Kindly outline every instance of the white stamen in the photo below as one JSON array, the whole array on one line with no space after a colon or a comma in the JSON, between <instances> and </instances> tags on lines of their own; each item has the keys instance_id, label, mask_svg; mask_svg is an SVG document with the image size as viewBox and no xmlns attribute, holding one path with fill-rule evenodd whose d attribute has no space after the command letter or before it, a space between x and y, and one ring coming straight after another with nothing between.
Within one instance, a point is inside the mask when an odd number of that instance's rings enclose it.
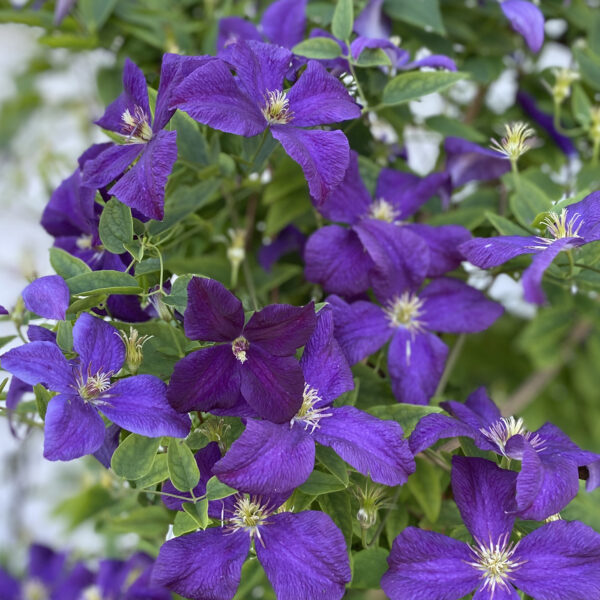
<instances>
[{"instance_id":1,"label":"white stamen","mask_svg":"<svg viewBox=\"0 0 600 600\"><path fill-rule=\"evenodd\" d=\"M396 222L400 214L398 210L390 203L384 199L380 198L372 203L369 210L369 216L374 219L380 220L391 223Z\"/></svg>"},{"instance_id":2,"label":"white stamen","mask_svg":"<svg viewBox=\"0 0 600 600\"><path fill-rule=\"evenodd\" d=\"M99 370L95 375L90 375L89 371L86 379L82 372L77 379L76 388L79 395L83 400L88 401L96 400L99 396L108 391L111 385L111 381L112 371L104 373Z\"/></svg>"},{"instance_id":3,"label":"white stamen","mask_svg":"<svg viewBox=\"0 0 600 600\"><path fill-rule=\"evenodd\" d=\"M570 216L565 208L558 214L550 211L542 222L546 230L550 237L545 237L537 236L536 239L541 244L529 247L532 249L539 250L544 250L556 241L560 239L575 237L576 238L582 238L578 233L584 222L577 212Z\"/></svg>"},{"instance_id":4,"label":"white stamen","mask_svg":"<svg viewBox=\"0 0 600 600\"><path fill-rule=\"evenodd\" d=\"M317 389L310 387L308 383L305 383L303 395L303 402L300 409L290 422L290 426L293 426L295 422L303 423L306 431L311 426L311 433L320 426L319 421L323 418L332 416L332 413L326 413L330 406L315 408L318 403L322 402L322 399L319 395Z\"/></svg>"},{"instance_id":5,"label":"white stamen","mask_svg":"<svg viewBox=\"0 0 600 600\"><path fill-rule=\"evenodd\" d=\"M247 352L249 348L250 344L247 339L241 336L232 341L232 351L234 355L240 363L244 364L247 359Z\"/></svg>"},{"instance_id":6,"label":"white stamen","mask_svg":"<svg viewBox=\"0 0 600 600\"><path fill-rule=\"evenodd\" d=\"M414 292L403 292L400 297L393 298L384 311L390 322L390 325L394 327L404 327L414 334L424 330L424 323L420 319L423 315L423 306L424 302Z\"/></svg>"},{"instance_id":7,"label":"white stamen","mask_svg":"<svg viewBox=\"0 0 600 600\"><path fill-rule=\"evenodd\" d=\"M293 119L293 113L289 109L289 101L285 92L280 90L276 90L274 91L267 91L265 97L265 104L261 111L265 119L271 124L285 124L289 122Z\"/></svg>"},{"instance_id":8,"label":"white stamen","mask_svg":"<svg viewBox=\"0 0 600 600\"><path fill-rule=\"evenodd\" d=\"M511 416L501 418L487 428L481 428L480 431L484 436L497 446L501 453L506 457L506 445L509 439L516 435L522 435L531 445L538 452L544 449L544 440L537 434L527 431L522 418L515 419L515 417Z\"/></svg>"},{"instance_id":9,"label":"white stamen","mask_svg":"<svg viewBox=\"0 0 600 600\"><path fill-rule=\"evenodd\" d=\"M152 129L149 124L149 117L140 106L135 105L133 116L128 108L124 111L121 117L122 123L122 129L126 136L126 143L147 143L152 139L153 135Z\"/></svg>"},{"instance_id":10,"label":"white stamen","mask_svg":"<svg viewBox=\"0 0 600 600\"><path fill-rule=\"evenodd\" d=\"M251 537L255 536L262 542L259 527L266 524L266 520L272 512L267 505L263 505L258 497L254 497L238 496L234 508L233 515L229 520L229 529L234 532L241 530L248 531Z\"/></svg>"}]
</instances>

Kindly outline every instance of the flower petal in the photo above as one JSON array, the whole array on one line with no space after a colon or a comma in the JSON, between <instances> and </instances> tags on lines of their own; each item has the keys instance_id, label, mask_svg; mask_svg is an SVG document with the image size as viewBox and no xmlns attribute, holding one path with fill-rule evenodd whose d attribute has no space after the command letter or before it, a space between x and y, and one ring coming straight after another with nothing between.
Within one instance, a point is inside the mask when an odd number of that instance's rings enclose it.
<instances>
[{"instance_id":1,"label":"flower petal","mask_svg":"<svg viewBox=\"0 0 600 600\"><path fill-rule=\"evenodd\" d=\"M339 456L364 475L369 477L375 482L390 486L403 485L415 468L414 458L403 435L402 427L394 421L384 421L351 406L330 409L332 416L320 420L319 425L313 436L320 444L332 447Z\"/></svg>"},{"instance_id":2,"label":"flower petal","mask_svg":"<svg viewBox=\"0 0 600 600\"><path fill-rule=\"evenodd\" d=\"M213 472L222 482L242 492L258 495L286 494L306 481L314 468L315 452L315 445L310 433L304 430L300 424L275 424L268 421L247 420L245 431L232 445L224 457L215 464Z\"/></svg>"},{"instance_id":3,"label":"flower petal","mask_svg":"<svg viewBox=\"0 0 600 600\"><path fill-rule=\"evenodd\" d=\"M351 580L350 567L343 535L327 514L315 511L307 511L299 513L282 513L271 516L268 525L262 527L260 532L262 543L255 544L257 556L279 600L340 600L344 594L345 584Z\"/></svg>"},{"instance_id":4,"label":"flower petal","mask_svg":"<svg viewBox=\"0 0 600 600\"><path fill-rule=\"evenodd\" d=\"M262 41L263 39L256 26L251 22L240 17L233 16L219 19L217 39L216 45L219 55L229 46L243 40L251 40Z\"/></svg>"},{"instance_id":5,"label":"flower petal","mask_svg":"<svg viewBox=\"0 0 600 600\"><path fill-rule=\"evenodd\" d=\"M539 243L535 237L519 236L499 236L490 238L474 238L460 245L459 249L468 261L477 266L485 269L503 264L511 259L524 254L531 254L539 252L531 247Z\"/></svg>"},{"instance_id":6,"label":"flower petal","mask_svg":"<svg viewBox=\"0 0 600 600\"><path fill-rule=\"evenodd\" d=\"M51 319L64 320L66 315L66 311L69 305L70 295L69 289L63 278L57 275L51 275L36 279L23 290L22 295L24 303L27 309L44 318Z\"/></svg>"},{"instance_id":7,"label":"flower petal","mask_svg":"<svg viewBox=\"0 0 600 600\"><path fill-rule=\"evenodd\" d=\"M594 241L600 240L600 192L593 192L577 203L572 204L567 207L567 222L577 219L576 223L581 226L579 226L578 234L588 243Z\"/></svg>"},{"instance_id":8,"label":"flower petal","mask_svg":"<svg viewBox=\"0 0 600 600\"><path fill-rule=\"evenodd\" d=\"M514 498L517 473L499 468L496 464L481 458L455 456L452 459L452 487L455 500L466 526L477 542L485 544L498 542L503 536L510 535L515 519L514 515L507 512L514 507Z\"/></svg>"},{"instance_id":9,"label":"flower petal","mask_svg":"<svg viewBox=\"0 0 600 600\"><path fill-rule=\"evenodd\" d=\"M458 600L468 594L476 588L480 579L480 573L468 563L473 561L473 554L466 543L447 537L437 532L421 530L415 527L406 527L394 541L388 560L389 569L383 576L381 582L382 588L391 600L405 600L411 598L422 600Z\"/></svg>"},{"instance_id":10,"label":"flower petal","mask_svg":"<svg viewBox=\"0 0 600 600\"><path fill-rule=\"evenodd\" d=\"M503 12L510 22L512 28L522 35L530 49L534 52L538 52L541 48L544 41L544 16L540 9L531 2L524 0L506 0L500 5Z\"/></svg>"},{"instance_id":11,"label":"flower petal","mask_svg":"<svg viewBox=\"0 0 600 600\"><path fill-rule=\"evenodd\" d=\"M21 583L10 575L0 567L0 597L4 598L7 600L21 600L22 597L21 592Z\"/></svg>"},{"instance_id":12,"label":"flower petal","mask_svg":"<svg viewBox=\"0 0 600 600\"><path fill-rule=\"evenodd\" d=\"M103 443L100 448L93 453L93 455L105 468L109 469L111 466L111 460L115 450L119 446L119 442L121 429L119 426L113 424L106 428L105 429L105 434Z\"/></svg>"},{"instance_id":13,"label":"flower petal","mask_svg":"<svg viewBox=\"0 0 600 600\"><path fill-rule=\"evenodd\" d=\"M468 425L446 415L433 413L435 414L429 414L420 419L410 436L409 441L410 449L415 455L430 447L440 440L460 436L473 437L473 429Z\"/></svg>"},{"instance_id":14,"label":"flower petal","mask_svg":"<svg viewBox=\"0 0 600 600\"><path fill-rule=\"evenodd\" d=\"M174 409L182 413L194 410L209 411L215 408L227 408L235 405L240 397L240 383L239 364L234 355L230 345L203 348L193 352L176 363L171 378L167 395L169 402Z\"/></svg>"},{"instance_id":15,"label":"flower petal","mask_svg":"<svg viewBox=\"0 0 600 600\"><path fill-rule=\"evenodd\" d=\"M356 18L354 24L354 31L360 35L369 38L389 38L392 28L390 19L383 13L383 6L384 0L369 0L365 7Z\"/></svg>"},{"instance_id":16,"label":"flower petal","mask_svg":"<svg viewBox=\"0 0 600 600\"><path fill-rule=\"evenodd\" d=\"M342 181L349 162L349 144L345 134L341 131L307 130L299 129L290 125L271 125L272 136L279 141L288 155L301 166L308 184L311 196L319 203L325 200Z\"/></svg>"},{"instance_id":17,"label":"flower petal","mask_svg":"<svg viewBox=\"0 0 600 600\"><path fill-rule=\"evenodd\" d=\"M414 404L427 404L429 400L434 394L438 383L444 369L448 348L436 335L426 332L414 334L407 329L401 327L396 329L389 347L388 356L388 368L392 383L392 388L395 396L399 401Z\"/></svg>"},{"instance_id":18,"label":"flower petal","mask_svg":"<svg viewBox=\"0 0 600 600\"><path fill-rule=\"evenodd\" d=\"M171 407L167 400L167 385L154 375L137 375L118 381L110 387L108 393L102 396L99 408L112 422L129 431L149 437L169 436L174 437L184 437L190 432L190 421L188 416L180 414Z\"/></svg>"},{"instance_id":19,"label":"flower petal","mask_svg":"<svg viewBox=\"0 0 600 600\"><path fill-rule=\"evenodd\" d=\"M290 224L280 231L274 239L270 243L262 245L258 253L258 262L265 271L270 272L274 264L281 258L293 252L297 252L303 257L307 236L303 233L294 225Z\"/></svg>"},{"instance_id":20,"label":"flower petal","mask_svg":"<svg viewBox=\"0 0 600 600\"><path fill-rule=\"evenodd\" d=\"M102 446L105 436L105 428L104 423L96 408L90 404L82 401L79 397L74 395L61 394L52 398L48 405L45 419L44 448L44 458L54 461L58 460L67 461L95 452Z\"/></svg>"},{"instance_id":21,"label":"flower petal","mask_svg":"<svg viewBox=\"0 0 600 600\"><path fill-rule=\"evenodd\" d=\"M307 0L278 0L267 7L261 20L262 31L271 43L288 48L291 48L303 40L306 26L306 8Z\"/></svg>"},{"instance_id":22,"label":"flower petal","mask_svg":"<svg viewBox=\"0 0 600 600\"><path fill-rule=\"evenodd\" d=\"M73 348L79 355L82 372L94 375L98 373L117 373L121 368L125 359L125 346L118 332L113 326L99 318L92 317L89 313L82 313L77 320L73 328Z\"/></svg>"},{"instance_id":23,"label":"flower petal","mask_svg":"<svg viewBox=\"0 0 600 600\"><path fill-rule=\"evenodd\" d=\"M424 300L422 319L429 330L447 333L472 333L482 331L491 326L503 313L503 309L501 305L486 298L482 292L459 280L447 278L440 278L431 282L420 294L420 298Z\"/></svg>"},{"instance_id":24,"label":"flower petal","mask_svg":"<svg viewBox=\"0 0 600 600\"><path fill-rule=\"evenodd\" d=\"M305 270L305 276L307 280L322 285L327 292L348 296L354 296L367 290L370 286L369 275L374 264L355 231L336 225L329 225L319 229L312 234L307 241L304 252Z\"/></svg>"},{"instance_id":25,"label":"flower petal","mask_svg":"<svg viewBox=\"0 0 600 600\"><path fill-rule=\"evenodd\" d=\"M111 144L108 148L103 151L96 157L87 161L83 169L82 181L82 185L94 189L103 188L119 177L133 162L146 147L146 144L131 144L119 145Z\"/></svg>"},{"instance_id":26,"label":"flower petal","mask_svg":"<svg viewBox=\"0 0 600 600\"><path fill-rule=\"evenodd\" d=\"M499 409L489 397L485 388L484 387L480 387L470 394L465 403L465 405L480 417L482 426L490 425L496 422L502 416ZM473 423L474 428L479 428L481 425Z\"/></svg>"},{"instance_id":27,"label":"flower petal","mask_svg":"<svg viewBox=\"0 0 600 600\"><path fill-rule=\"evenodd\" d=\"M241 302L217 280L207 278L193 277L187 286L188 294L188 302L184 317L184 327L186 336L193 340L198 340L220 342L232 341L241 334L244 324L244 312Z\"/></svg>"},{"instance_id":28,"label":"flower petal","mask_svg":"<svg viewBox=\"0 0 600 600\"><path fill-rule=\"evenodd\" d=\"M191 600L230 600L234 595L240 582L242 566L250 548L250 537L246 532L240 531L232 533L224 531L222 527L217 527L171 539L162 546L152 572L152 582L163 586Z\"/></svg>"},{"instance_id":29,"label":"flower petal","mask_svg":"<svg viewBox=\"0 0 600 600\"><path fill-rule=\"evenodd\" d=\"M66 565L66 554L60 552L56 552L50 548L44 545L34 543L30 546L28 556L28 576L32 579L36 579L45 584L49 587L58 582Z\"/></svg>"}]
</instances>

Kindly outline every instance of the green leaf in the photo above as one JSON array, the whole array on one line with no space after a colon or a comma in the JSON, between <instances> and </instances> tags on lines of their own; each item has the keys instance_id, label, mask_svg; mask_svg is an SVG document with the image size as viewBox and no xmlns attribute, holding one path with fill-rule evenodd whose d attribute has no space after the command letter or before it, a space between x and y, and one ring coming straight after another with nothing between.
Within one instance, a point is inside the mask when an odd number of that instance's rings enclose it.
<instances>
[{"instance_id":1,"label":"green leaf","mask_svg":"<svg viewBox=\"0 0 600 600\"><path fill-rule=\"evenodd\" d=\"M53 511L53 515L59 516L65 518L68 524L68 529L73 529L83 522L111 506L115 502L110 493L104 486L98 484L88 487L76 495L68 498L59 504Z\"/></svg>"},{"instance_id":2,"label":"green leaf","mask_svg":"<svg viewBox=\"0 0 600 600\"><path fill-rule=\"evenodd\" d=\"M344 460L338 456L336 452L331 448L319 445L316 449L316 456L323 466L325 466L344 486L348 486L349 483L348 468Z\"/></svg>"},{"instance_id":3,"label":"green leaf","mask_svg":"<svg viewBox=\"0 0 600 600\"><path fill-rule=\"evenodd\" d=\"M138 294L143 291L135 278L127 273L111 270L101 270L77 275L66 280L68 286L72 295L88 295L101 293L110 294L128 294L133 295Z\"/></svg>"},{"instance_id":4,"label":"green leaf","mask_svg":"<svg viewBox=\"0 0 600 600\"><path fill-rule=\"evenodd\" d=\"M175 516L173 527L173 534L177 537L190 532L198 530L198 524L195 518L191 516L185 511L178 511Z\"/></svg>"},{"instance_id":5,"label":"green leaf","mask_svg":"<svg viewBox=\"0 0 600 600\"><path fill-rule=\"evenodd\" d=\"M37 42L52 48L65 48L71 50L88 50L95 49L99 43L98 38L94 35L78 35L70 33L66 33L64 34L59 34L45 35L38 38Z\"/></svg>"},{"instance_id":6,"label":"green leaf","mask_svg":"<svg viewBox=\"0 0 600 600\"><path fill-rule=\"evenodd\" d=\"M169 478L169 473L167 460L167 456L165 453L156 455L149 471L144 475L142 477L135 480L135 485L136 489L149 488Z\"/></svg>"},{"instance_id":7,"label":"green leaf","mask_svg":"<svg viewBox=\"0 0 600 600\"><path fill-rule=\"evenodd\" d=\"M36 407L41 418L45 420L47 408L49 402L53 396L45 387L40 384L36 384L33 389L35 396Z\"/></svg>"},{"instance_id":8,"label":"green leaf","mask_svg":"<svg viewBox=\"0 0 600 600\"><path fill-rule=\"evenodd\" d=\"M75 276L91 272L91 268L84 262L78 258L57 247L54 247L49 250L50 256L50 262L55 272L66 280Z\"/></svg>"},{"instance_id":9,"label":"green leaf","mask_svg":"<svg viewBox=\"0 0 600 600\"><path fill-rule=\"evenodd\" d=\"M187 503L183 504L183 509L188 515L194 519L198 526L203 530L209 525L208 508L208 498L204 498L197 503Z\"/></svg>"},{"instance_id":10,"label":"green leaf","mask_svg":"<svg viewBox=\"0 0 600 600\"><path fill-rule=\"evenodd\" d=\"M380 579L388 568L387 560L388 552L385 548L373 548L360 551L353 555L353 576L351 586L352 589L380 589Z\"/></svg>"},{"instance_id":11,"label":"green leaf","mask_svg":"<svg viewBox=\"0 0 600 600\"><path fill-rule=\"evenodd\" d=\"M442 473L432 464L419 457L416 457L417 470L408 478L407 487L418 503L426 517L431 523L435 523L439 515L441 507L442 493L440 478Z\"/></svg>"},{"instance_id":12,"label":"green leaf","mask_svg":"<svg viewBox=\"0 0 600 600\"><path fill-rule=\"evenodd\" d=\"M189 447L182 440L170 439L167 452L169 473L171 481L176 488L181 491L188 492L198 485L200 474L199 469L193 454Z\"/></svg>"},{"instance_id":13,"label":"green leaf","mask_svg":"<svg viewBox=\"0 0 600 600\"><path fill-rule=\"evenodd\" d=\"M531 235L531 233L525 229L509 220L492 212L486 211L486 217L495 229L502 235L515 235L522 236Z\"/></svg>"},{"instance_id":14,"label":"green leaf","mask_svg":"<svg viewBox=\"0 0 600 600\"><path fill-rule=\"evenodd\" d=\"M579 65L582 79L595 90L600 90L600 57L588 48L584 48L574 47L573 53Z\"/></svg>"},{"instance_id":15,"label":"green leaf","mask_svg":"<svg viewBox=\"0 0 600 600\"><path fill-rule=\"evenodd\" d=\"M525 227L530 227L537 215L550 209L552 205L551 199L536 185L523 177L520 177L516 192L510 196L509 203L511 210L519 223Z\"/></svg>"},{"instance_id":16,"label":"green leaf","mask_svg":"<svg viewBox=\"0 0 600 600\"><path fill-rule=\"evenodd\" d=\"M170 517L168 512L160 506L156 505L137 508L133 510L126 516L113 519L108 525L109 530L116 533L136 533L141 536L151 538L159 538L163 539L167 532L170 522Z\"/></svg>"},{"instance_id":17,"label":"green leaf","mask_svg":"<svg viewBox=\"0 0 600 600\"><path fill-rule=\"evenodd\" d=\"M115 198L111 198L106 204L101 215L99 225L99 236L105 248L110 252L116 254L122 254L125 250L124 244L130 244L133 240L133 222L130 208Z\"/></svg>"},{"instance_id":18,"label":"green leaf","mask_svg":"<svg viewBox=\"0 0 600 600\"><path fill-rule=\"evenodd\" d=\"M116 6L118 0L104 0L100 2L97 0L78 0L77 5L77 10L89 31L94 32L101 28L108 19Z\"/></svg>"},{"instance_id":19,"label":"green leaf","mask_svg":"<svg viewBox=\"0 0 600 600\"><path fill-rule=\"evenodd\" d=\"M116 475L125 479L135 480L141 478L149 472L155 459L161 438L149 438L136 434L131 434L118 446L113 455L111 461L111 466Z\"/></svg>"},{"instance_id":20,"label":"green leaf","mask_svg":"<svg viewBox=\"0 0 600 600\"><path fill-rule=\"evenodd\" d=\"M218 500L232 495L236 493L236 490L219 481L215 476L212 476L207 483L206 492L206 498L209 500Z\"/></svg>"},{"instance_id":21,"label":"green leaf","mask_svg":"<svg viewBox=\"0 0 600 600\"><path fill-rule=\"evenodd\" d=\"M71 352L73 348L73 339L72 332L73 326L71 321L61 321L58 323L57 334L57 338L56 336L58 346L65 352Z\"/></svg>"},{"instance_id":22,"label":"green leaf","mask_svg":"<svg viewBox=\"0 0 600 600\"><path fill-rule=\"evenodd\" d=\"M379 48L364 48L363 50L354 64L359 67L388 66L392 64L390 59L383 49Z\"/></svg>"},{"instance_id":23,"label":"green leaf","mask_svg":"<svg viewBox=\"0 0 600 600\"><path fill-rule=\"evenodd\" d=\"M388 82L383 91L383 104L390 106L398 105L413 100L418 99L428 94L441 91L448 88L458 81L467 78L469 74L458 72L446 71L426 72L417 71L399 74Z\"/></svg>"},{"instance_id":24,"label":"green leaf","mask_svg":"<svg viewBox=\"0 0 600 600\"><path fill-rule=\"evenodd\" d=\"M173 284L169 295L163 298L163 302L168 305L173 307L182 314L184 313L187 307L187 287L193 276L192 274L185 274L178 277Z\"/></svg>"},{"instance_id":25,"label":"green leaf","mask_svg":"<svg viewBox=\"0 0 600 600\"><path fill-rule=\"evenodd\" d=\"M299 487L300 491L308 495L315 496L343 490L346 486L335 476L319 471L313 471L307 481Z\"/></svg>"},{"instance_id":26,"label":"green leaf","mask_svg":"<svg viewBox=\"0 0 600 600\"><path fill-rule=\"evenodd\" d=\"M434 406L427 406L408 404L397 404L391 405L372 406L365 411L383 420L393 420L399 423L404 431L405 437L410 434L420 419L429 414L442 412L441 408Z\"/></svg>"},{"instance_id":27,"label":"green leaf","mask_svg":"<svg viewBox=\"0 0 600 600\"><path fill-rule=\"evenodd\" d=\"M332 32L335 37L341 40L345 41L349 40L352 30L354 21L353 6L353 0L337 0L337 2L332 20Z\"/></svg>"},{"instance_id":28,"label":"green leaf","mask_svg":"<svg viewBox=\"0 0 600 600\"><path fill-rule=\"evenodd\" d=\"M350 498L348 493L341 491L319 496L318 501L322 511L327 513L342 532L346 541L346 544L349 548L351 545L353 532L353 517Z\"/></svg>"},{"instance_id":29,"label":"green leaf","mask_svg":"<svg viewBox=\"0 0 600 600\"><path fill-rule=\"evenodd\" d=\"M446 136L458 137L479 143L485 143L487 140L486 136L470 125L465 124L458 120L442 115L437 115L427 119L426 124L433 129Z\"/></svg>"},{"instance_id":30,"label":"green leaf","mask_svg":"<svg viewBox=\"0 0 600 600\"><path fill-rule=\"evenodd\" d=\"M579 124L587 128L591 120L591 111L592 105L582 86L578 84L574 84L571 99L571 107L573 115Z\"/></svg>"},{"instance_id":31,"label":"green leaf","mask_svg":"<svg viewBox=\"0 0 600 600\"><path fill-rule=\"evenodd\" d=\"M296 45L292 50L292 53L314 59L333 59L339 57L341 54L341 48L334 40L324 37L315 37L303 41Z\"/></svg>"},{"instance_id":32,"label":"green leaf","mask_svg":"<svg viewBox=\"0 0 600 600\"><path fill-rule=\"evenodd\" d=\"M393 18L422 28L428 31L432 31L441 35L445 35L445 31L440 10L439 0L386 0L384 7L385 12Z\"/></svg>"}]
</instances>

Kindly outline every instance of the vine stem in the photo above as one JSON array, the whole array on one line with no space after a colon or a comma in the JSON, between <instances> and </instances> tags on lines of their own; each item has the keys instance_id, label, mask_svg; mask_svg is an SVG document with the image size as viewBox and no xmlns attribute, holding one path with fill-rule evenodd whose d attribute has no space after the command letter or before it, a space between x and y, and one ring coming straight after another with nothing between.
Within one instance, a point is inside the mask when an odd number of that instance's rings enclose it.
<instances>
[{"instance_id":1,"label":"vine stem","mask_svg":"<svg viewBox=\"0 0 600 600\"><path fill-rule=\"evenodd\" d=\"M459 357L466 340L466 334L463 333L459 335L450 353L443 372L435 392L434 396L437 397L443 394L444 391L450 376Z\"/></svg>"}]
</instances>

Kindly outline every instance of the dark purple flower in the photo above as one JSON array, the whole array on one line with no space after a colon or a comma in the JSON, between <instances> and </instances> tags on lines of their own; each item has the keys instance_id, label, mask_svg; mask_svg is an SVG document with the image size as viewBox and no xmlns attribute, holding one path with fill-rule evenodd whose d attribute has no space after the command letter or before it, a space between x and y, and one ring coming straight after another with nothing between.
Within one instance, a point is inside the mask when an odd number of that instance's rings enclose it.
<instances>
[{"instance_id":1,"label":"dark purple flower","mask_svg":"<svg viewBox=\"0 0 600 600\"><path fill-rule=\"evenodd\" d=\"M313 471L315 458L315 442L332 448L353 467L376 482L392 486L404 484L415 468L414 460L403 437L403 430L397 422L383 421L351 406L333 407L333 402L338 396L354 387L352 375L341 349L333 336L333 317L331 308L325 307L318 312L316 327L305 348L301 361L305 382L302 407L289 423L275 424L268 421L247 420L245 431L213 469L218 478L228 485L252 494L285 494L302 484Z\"/></svg>"},{"instance_id":2,"label":"dark purple flower","mask_svg":"<svg viewBox=\"0 0 600 600\"><path fill-rule=\"evenodd\" d=\"M216 409L237 409L242 405L253 414L277 423L288 422L301 407L304 380L300 366L294 355L297 349L306 343L315 326L314 306L312 302L302 308L283 304L270 305L257 312L244 325L244 312L241 302L218 281L194 276L188 285L188 304L184 316L185 334L190 339L219 343L196 351L176 363L169 387L168 395L171 405L182 413L192 410L210 411Z\"/></svg>"},{"instance_id":3,"label":"dark purple flower","mask_svg":"<svg viewBox=\"0 0 600 600\"><path fill-rule=\"evenodd\" d=\"M208 57L184 57L172 54L164 54L154 120L151 115L146 81L142 72L134 63L126 59L123 75L123 93L106 110L103 116L96 123L102 127L120 134L125 142L121 145L112 144L98 156L85 164L83 171L83 183L87 188L103 188L115 179L120 178L110 189L110 194L115 196L123 203L137 210L146 217L162 220L164 213L164 193L167 180L177 156L176 131L163 130L175 111L171 109L172 91L185 76L201 65L212 59ZM134 161L134 166L127 170Z\"/></svg>"},{"instance_id":4,"label":"dark purple flower","mask_svg":"<svg viewBox=\"0 0 600 600\"><path fill-rule=\"evenodd\" d=\"M543 14L539 8L531 2L524 0L503 0L500 5L503 12L509 21L513 29L522 35L530 49L534 52L538 52L541 48L544 41L544 18Z\"/></svg>"},{"instance_id":5,"label":"dark purple flower","mask_svg":"<svg viewBox=\"0 0 600 600\"><path fill-rule=\"evenodd\" d=\"M240 581L242 566L246 559L253 540L256 554L279 600L340 600L344 594L346 583L350 581L351 575L344 537L328 515L313 510L297 513L275 511L277 504L257 498L238 495L224 511L222 525L172 539L161 547L152 575L154 581L191 600L229 600L233 598Z\"/></svg>"},{"instance_id":6,"label":"dark purple flower","mask_svg":"<svg viewBox=\"0 0 600 600\"><path fill-rule=\"evenodd\" d=\"M68 362L55 343L42 341L29 343L8 352L1 357L3 368L30 385L41 383L59 394L51 399L47 409L45 425L44 456L50 460L69 460L98 451L105 441L105 426L99 411L116 424L130 431L151 437L167 436L184 437L189 431L189 418L175 412L169 405L166 398L166 385L158 378L148 375L138 375L111 383L111 378L119 372L125 360L125 347L116 329L105 322L84 312L73 326L73 347L79 358Z\"/></svg>"},{"instance_id":7,"label":"dark purple flower","mask_svg":"<svg viewBox=\"0 0 600 600\"><path fill-rule=\"evenodd\" d=\"M410 449L416 454L443 438L462 436L471 437L477 446L484 450L490 450L508 458L523 461L516 482L516 508L518 516L525 519L542 520L561 511L578 493L578 467L590 465L600 459L600 455L582 450L577 446L558 428L549 422L533 432L526 431L522 418L502 417L500 411L486 393L484 388L480 388L470 395L465 404L451 401L440 404L451 416L439 414L425 416L417 425L410 438ZM594 482L588 480L588 491L595 488Z\"/></svg>"},{"instance_id":8,"label":"dark purple flower","mask_svg":"<svg viewBox=\"0 0 600 600\"><path fill-rule=\"evenodd\" d=\"M407 526L395 540L388 558L389 569L382 578L382 588L391 600L419 599L424 600L458 600L476 590L474 597L478 600L518 600L516 588L539 600L586 599L600 597L600 535L582 523L561 521L547 523L515 542L510 540L515 517L506 511L513 497L517 473L500 469L493 463L484 459L453 456L452 485L455 500L464 522L474 541L471 545L438 533Z\"/></svg>"},{"instance_id":9,"label":"dark purple flower","mask_svg":"<svg viewBox=\"0 0 600 600\"><path fill-rule=\"evenodd\" d=\"M344 133L338 130L330 131L303 128L347 120L360 117L360 109L348 93L342 83L333 77L317 61L309 61L306 69L291 89L283 91L283 83L293 54L285 48L253 41L236 43L228 48L228 65L218 58L197 69L178 86L173 95L172 105L186 112L197 121L219 130L248 137L254 136L269 128L273 136L280 142L290 157L300 164L306 177L311 195L319 202L325 199L342 180L349 161L349 145ZM233 67L236 77L230 72Z\"/></svg>"},{"instance_id":10,"label":"dark purple flower","mask_svg":"<svg viewBox=\"0 0 600 600\"><path fill-rule=\"evenodd\" d=\"M411 174L383 168L377 182L375 198L371 197L359 174L358 155L351 151L350 164L342 183L318 209L324 216L332 221L350 224L350 228L334 225L322 227L309 237L304 253L306 279L320 284L329 292L351 297L367 290L377 279L382 268L381 253L382 240L386 239L388 245L405 249L406 262L403 279L410 286L419 285L423 278L439 276L459 266L463 258L456 246L470 238L470 234L464 227L453 225L435 227L423 224L405 223L406 219L415 213L438 189L444 178L443 174L435 173L423 179Z\"/></svg>"},{"instance_id":11,"label":"dark purple flower","mask_svg":"<svg viewBox=\"0 0 600 600\"><path fill-rule=\"evenodd\" d=\"M280 231L275 238L268 244L263 245L260 249L258 255L258 260L260 264L266 271L270 271L273 265L283 256L291 252L298 251L302 257L306 239L306 235L301 232L295 225L291 224Z\"/></svg>"},{"instance_id":12,"label":"dark purple flower","mask_svg":"<svg viewBox=\"0 0 600 600\"><path fill-rule=\"evenodd\" d=\"M350 363L354 364L375 352L390 341L388 353L388 369L394 394L398 401L425 405L434 393L444 368L448 349L442 340L432 332L451 333L471 333L486 330L502 313L502 306L489 300L479 291L458 280L447 278L436 279L417 292L415 288L396 285L403 282L392 264L383 272L387 274L380 287L385 292L377 296L383 306L362 300L349 304L337 296L330 296L328 300L334 311L335 335ZM387 282L387 289L382 285Z\"/></svg>"},{"instance_id":13,"label":"dark purple flower","mask_svg":"<svg viewBox=\"0 0 600 600\"><path fill-rule=\"evenodd\" d=\"M542 305L546 299L541 285L543 276L545 271L561 251L570 251L588 243L600 240L600 192L594 192L579 202L569 205L558 213L549 211L542 224L546 229L545 236L499 236L491 238L475 238L464 243L459 248L467 260L479 267L486 269L500 265L517 256L525 254L535 254L531 264L523 273L522 278L525 300Z\"/></svg>"},{"instance_id":14,"label":"dark purple flower","mask_svg":"<svg viewBox=\"0 0 600 600\"><path fill-rule=\"evenodd\" d=\"M23 290L22 295L25 306L28 310L42 317L49 319L64 320L66 315L66 311L69 305L70 297L69 289L63 278L57 275L51 275L37 278Z\"/></svg>"}]
</instances>

